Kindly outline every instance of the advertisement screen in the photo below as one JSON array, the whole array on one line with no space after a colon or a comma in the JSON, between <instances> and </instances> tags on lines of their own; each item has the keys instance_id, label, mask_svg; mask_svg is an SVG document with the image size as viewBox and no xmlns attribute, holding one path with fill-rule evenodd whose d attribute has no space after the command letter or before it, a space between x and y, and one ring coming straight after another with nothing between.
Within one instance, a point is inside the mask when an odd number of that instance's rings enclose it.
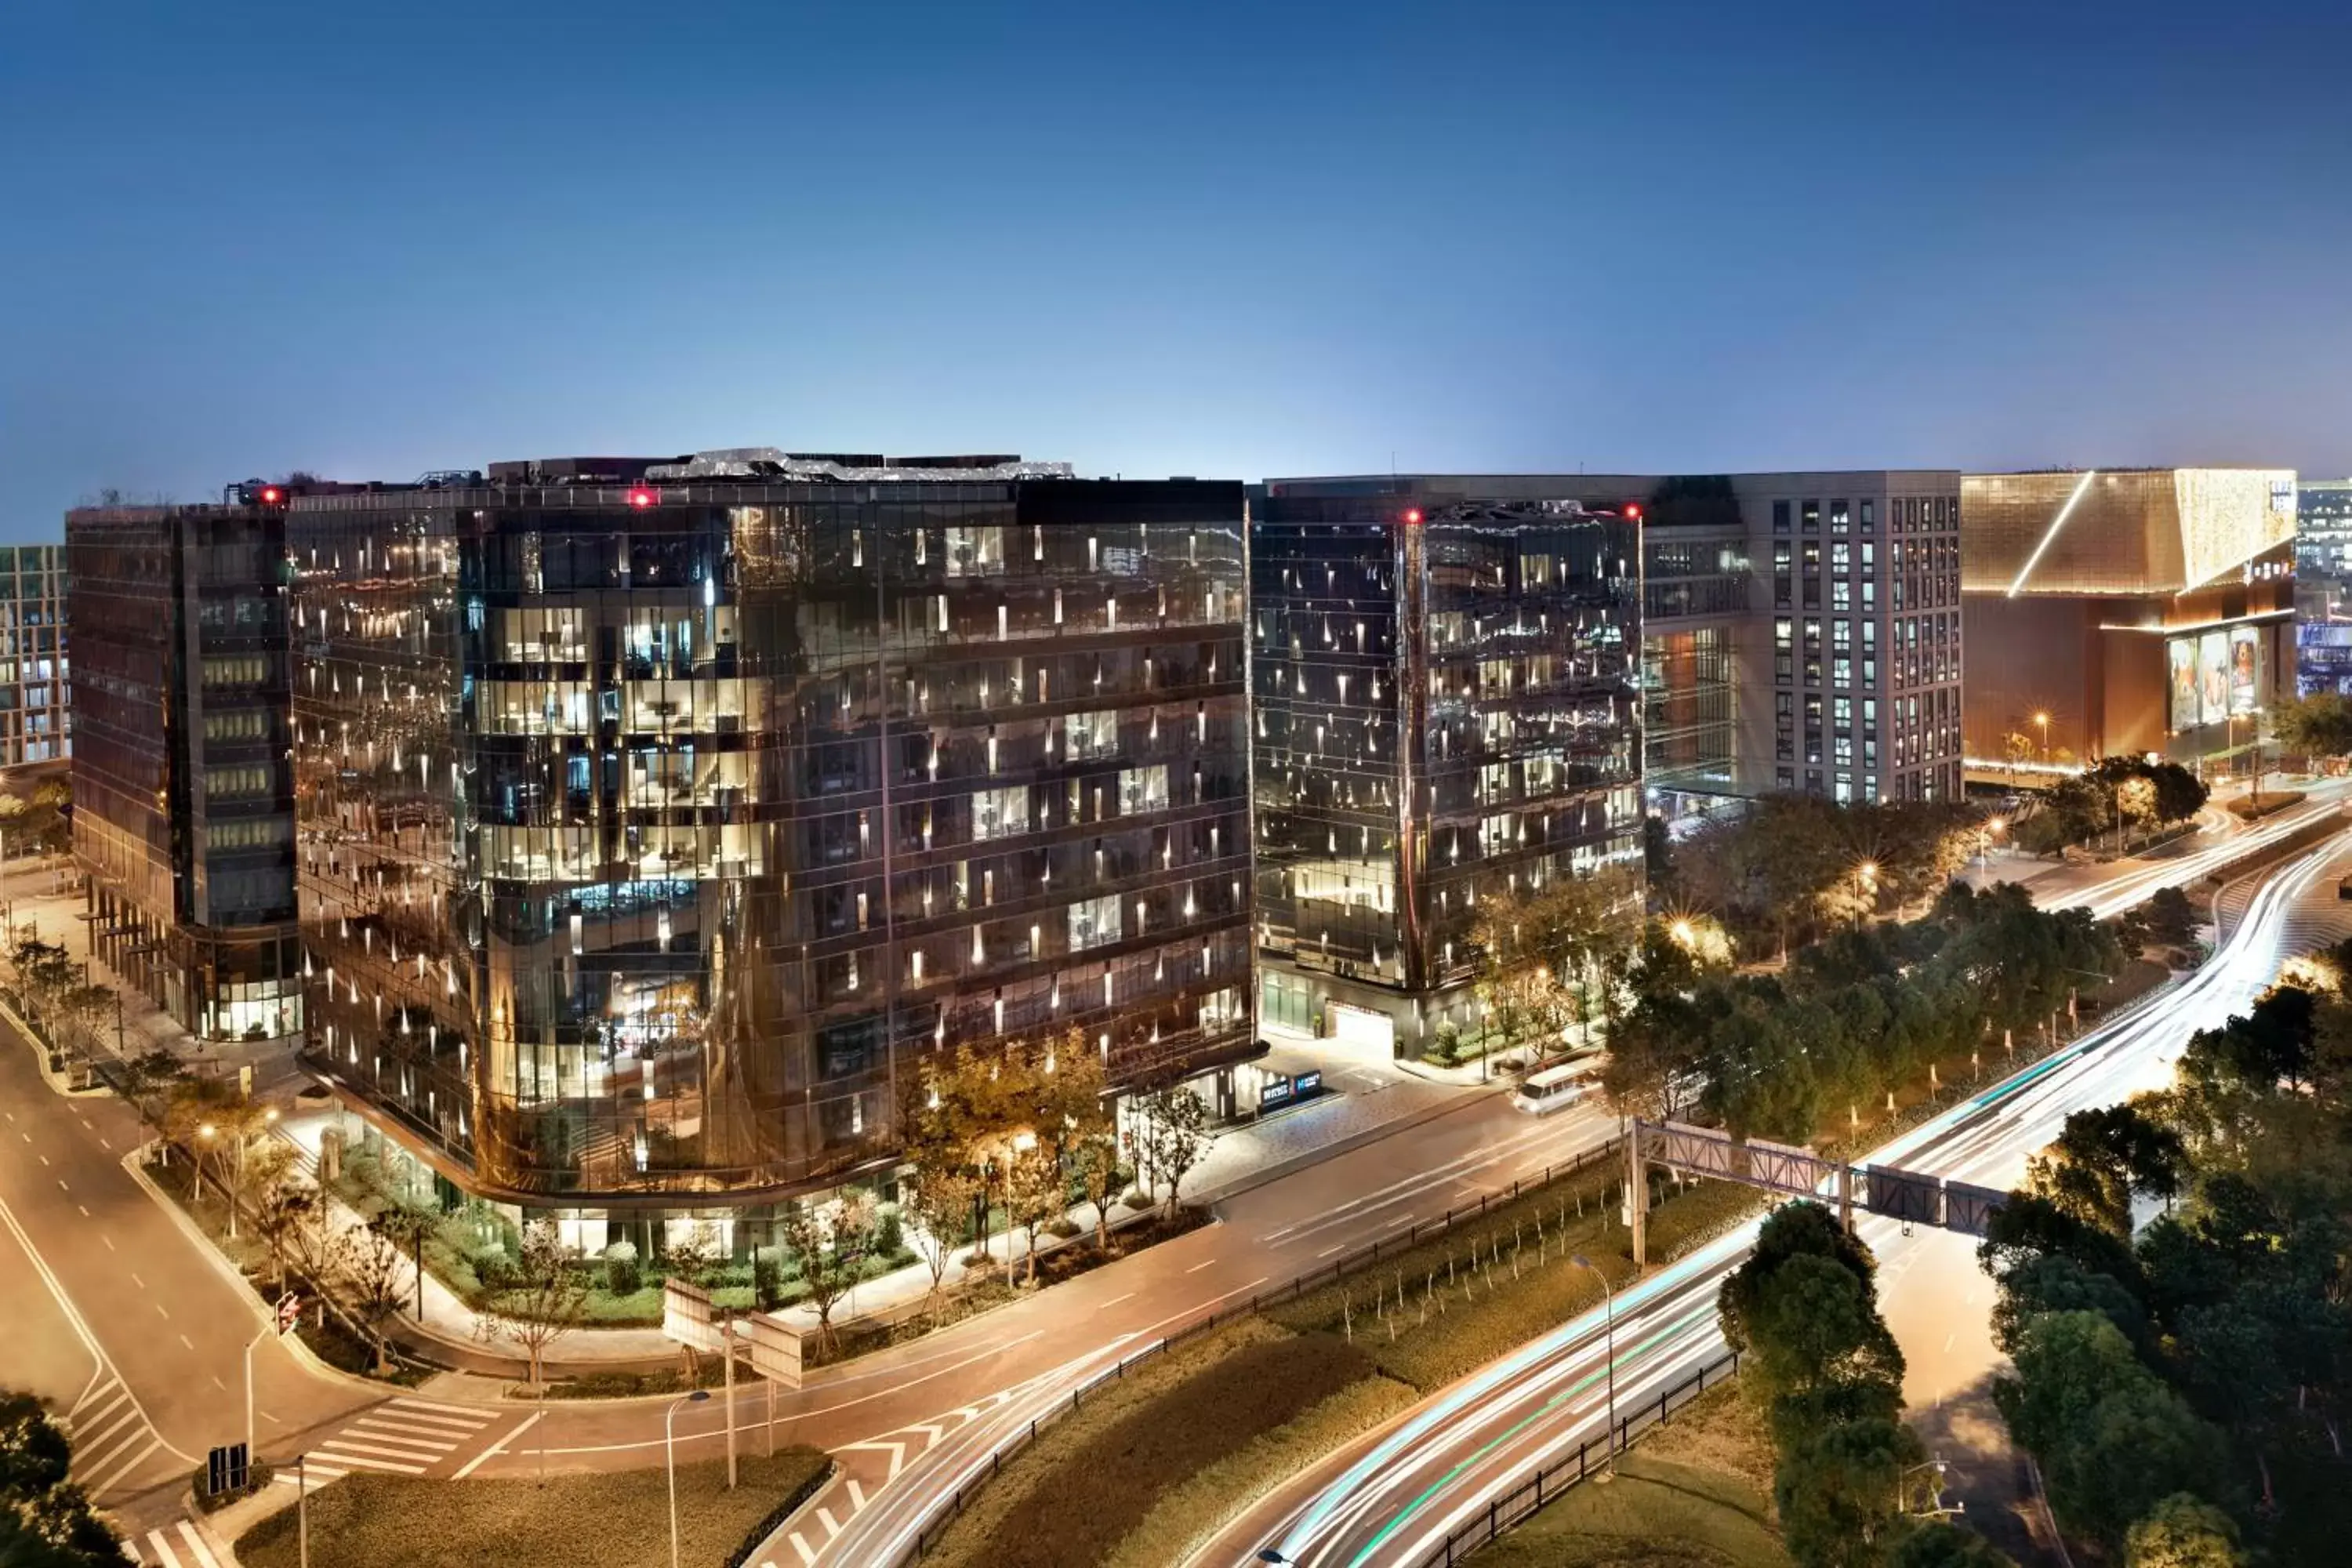
<instances>
[{"instance_id":1,"label":"advertisement screen","mask_svg":"<svg viewBox=\"0 0 2352 1568\"><path fill-rule=\"evenodd\" d=\"M2229 713L2229 690L2230 639L2227 631L2217 630L2205 633L2200 640L2200 670L2202 720L2207 723L2225 722Z\"/></svg>"},{"instance_id":2,"label":"advertisement screen","mask_svg":"<svg viewBox=\"0 0 2352 1568\"><path fill-rule=\"evenodd\" d=\"M2169 693L2168 729L2177 732L2198 727L2200 721L2200 703L2196 665L2197 643L2193 637L2170 637L2166 644Z\"/></svg>"},{"instance_id":3,"label":"advertisement screen","mask_svg":"<svg viewBox=\"0 0 2352 1568\"><path fill-rule=\"evenodd\" d=\"M2258 707L2260 647L2258 631L2252 626L2238 626L2230 630L2230 702L2232 714L2252 713Z\"/></svg>"}]
</instances>

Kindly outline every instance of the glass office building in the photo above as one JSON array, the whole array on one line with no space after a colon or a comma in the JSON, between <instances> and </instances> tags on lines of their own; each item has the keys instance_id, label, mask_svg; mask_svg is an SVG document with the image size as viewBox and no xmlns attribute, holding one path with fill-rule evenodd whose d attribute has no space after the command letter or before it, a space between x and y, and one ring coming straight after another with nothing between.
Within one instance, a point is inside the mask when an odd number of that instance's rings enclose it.
<instances>
[{"instance_id":1,"label":"glass office building","mask_svg":"<svg viewBox=\"0 0 2352 1568\"><path fill-rule=\"evenodd\" d=\"M1259 946L1268 1023L1401 1055L1423 1055L1444 1028L1474 1031L1470 929L1482 893L1620 862L1639 867L1641 828L1641 543L1636 521L1568 500L1441 495L1406 479L1270 481L1253 512L1251 556Z\"/></svg>"},{"instance_id":2,"label":"glass office building","mask_svg":"<svg viewBox=\"0 0 2352 1568\"><path fill-rule=\"evenodd\" d=\"M82 509L67 515L71 621L76 630L73 710L83 718L74 762L76 859L88 879L92 951L201 1039L263 1040L299 1035L303 1022L293 874L293 786L287 752L288 665L282 510L242 501L216 506Z\"/></svg>"},{"instance_id":3,"label":"glass office building","mask_svg":"<svg viewBox=\"0 0 2352 1568\"><path fill-rule=\"evenodd\" d=\"M2295 542L2295 679L2297 695L2322 693L2352 694L2352 479L2330 480L2303 479L2297 489L2297 531Z\"/></svg>"},{"instance_id":4,"label":"glass office building","mask_svg":"<svg viewBox=\"0 0 2352 1568\"><path fill-rule=\"evenodd\" d=\"M60 761L71 755L66 619L67 574L62 545L0 546L0 768Z\"/></svg>"},{"instance_id":5,"label":"glass office building","mask_svg":"<svg viewBox=\"0 0 2352 1568\"><path fill-rule=\"evenodd\" d=\"M301 876L314 1058L367 1115L467 1192L593 1220L721 1205L736 1215L888 1164L898 1099L923 1051L1076 1030L1126 1087L1213 1073L1252 1054L1242 489L1234 483L1083 481L1017 458L798 458L760 448L665 463L579 458L500 466L436 487L298 498L291 517Z\"/></svg>"}]
</instances>

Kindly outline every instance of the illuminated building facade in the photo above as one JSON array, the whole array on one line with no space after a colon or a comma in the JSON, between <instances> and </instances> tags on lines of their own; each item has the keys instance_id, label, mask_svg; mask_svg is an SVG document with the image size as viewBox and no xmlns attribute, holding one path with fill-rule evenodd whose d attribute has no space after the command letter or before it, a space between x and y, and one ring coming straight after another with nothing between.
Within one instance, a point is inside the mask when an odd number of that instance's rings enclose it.
<instances>
[{"instance_id":1,"label":"illuminated building facade","mask_svg":"<svg viewBox=\"0 0 2352 1568\"><path fill-rule=\"evenodd\" d=\"M283 509L239 495L225 505L88 509L67 514L71 623L76 629L73 707L81 722L73 771L75 858L88 878L92 950L200 1039L269 1039L299 1034L303 1022L293 858L294 786L287 750L288 672Z\"/></svg>"},{"instance_id":2,"label":"illuminated building facade","mask_svg":"<svg viewBox=\"0 0 2352 1568\"><path fill-rule=\"evenodd\" d=\"M2185 762L2251 749L2262 712L2293 689L2297 484L2293 470L2188 468L1966 475L1962 484L1963 586L1970 657L1965 705L1970 767L1999 774L2015 766L2075 766L2108 754L2159 753Z\"/></svg>"},{"instance_id":3,"label":"illuminated building facade","mask_svg":"<svg viewBox=\"0 0 2352 1568\"><path fill-rule=\"evenodd\" d=\"M2298 694L2326 692L2352 695L2352 479L2329 481L2301 480L2297 492L2295 676Z\"/></svg>"},{"instance_id":4,"label":"illuminated building facade","mask_svg":"<svg viewBox=\"0 0 2352 1568\"><path fill-rule=\"evenodd\" d=\"M0 768L59 761L71 755L67 631L68 576L62 545L0 546Z\"/></svg>"},{"instance_id":5,"label":"illuminated building facade","mask_svg":"<svg viewBox=\"0 0 2352 1568\"><path fill-rule=\"evenodd\" d=\"M911 1058L938 1047L1075 1030L1124 1086L1217 1073L1252 1053L1242 488L1227 482L1090 482L1013 458L796 458L761 447L669 462L579 458L502 465L432 488L298 498L291 515L301 875L314 1058L358 1108L466 1192L568 1215L592 1246L597 1223L719 1207L735 1215L887 1165Z\"/></svg>"},{"instance_id":6,"label":"illuminated building facade","mask_svg":"<svg viewBox=\"0 0 2352 1568\"><path fill-rule=\"evenodd\" d=\"M1639 523L1516 480L1503 495L1444 478L1269 481L1251 515L1251 597L1261 1008L1270 1025L1357 1043L1377 1054L1423 1055L1447 1032L1475 1031L1470 930L1479 896L1618 863L1639 870L1641 847Z\"/></svg>"}]
</instances>

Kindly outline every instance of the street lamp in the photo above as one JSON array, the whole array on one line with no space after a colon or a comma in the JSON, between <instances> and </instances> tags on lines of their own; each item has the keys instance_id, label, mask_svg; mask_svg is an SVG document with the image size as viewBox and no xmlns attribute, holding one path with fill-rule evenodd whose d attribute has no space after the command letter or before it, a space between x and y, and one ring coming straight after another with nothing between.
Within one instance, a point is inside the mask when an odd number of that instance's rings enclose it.
<instances>
[{"instance_id":1,"label":"street lamp","mask_svg":"<svg viewBox=\"0 0 2352 1568\"><path fill-rule=\"evenodd\" d=\"M1604 1352L1606 1362L1608 1434L1604 1444L1607 1478L1613 1478L1616 1437L1616 1422L1614 1398L1613 1312L1613 1293L1609 1278L1582 1254L1576 1254L1570 1259L1573 1265L1591 1270L1601 1280L1604 1292Z\"/></svg>"},{"instance_id":2,"label":"street lamp","mask_svg":"<svg viewBox=\"0 0 2352 1568\"><path fill-rule=\"evenodd\" d=\"M1687 918L1676 918L1670 925L1669 933L1673 941L1688 952L1693 948L1696 941L1696 929Z\"/></svg>"},{"instance_id":3,"label":"street lamp","mask_svg":"<svg viewBox=\"0 0 2352 1568\"><path fill-rule=\"evenodd\" d=\"M2036 711L2032 716L2032 721L2039 727L2041 733L2042 761L2046 770L2050 763L2049 737L2050 713L2045 710Z\"/></svg>"},{"instance_id":4,"label":"street lamp","mask_svg":"<svg viewBox=\"0 0 2352 1568\"><path fill-rule=\"evenodd\" d=\"M669 1405L665 1416L665 1441L667 1457L671 1568L678 1568L680 1554L675 1476L674 1417L679 1408L685 1405L707 1401L709 1396L707 1390L697 1389Z\"/></svg>"},{"instance_id":5,"label":"street lamp","mask_svg":"<svg viewBox=\"0 0 2352 1568\"><path fill-rule=\"evenodd\" d=\"M1878 868L1874 860L1864 860L1856 867L1854 874L1857 885L1857 902L1855 908L1853 928L1857 932L1865 901L1874 903L1874 897Z\"/></svg>"}]
</instances>

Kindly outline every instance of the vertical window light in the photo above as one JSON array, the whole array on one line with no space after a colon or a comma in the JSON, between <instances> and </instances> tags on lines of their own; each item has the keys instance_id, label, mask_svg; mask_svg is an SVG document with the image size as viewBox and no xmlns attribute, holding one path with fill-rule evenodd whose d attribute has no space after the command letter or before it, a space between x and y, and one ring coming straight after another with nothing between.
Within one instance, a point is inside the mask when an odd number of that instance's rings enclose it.
<instances>
[{"instance_id":1,"label":"vertical window light","mask_svg":"<svg viewBox=\"0 0 2352 1568\"><path fill-rule=\"evenodd\" d=\"M1045 558L1044 542L1042 524L1033 525L1033 561L1042 562Z\"/></svg>"}]
</instances>

